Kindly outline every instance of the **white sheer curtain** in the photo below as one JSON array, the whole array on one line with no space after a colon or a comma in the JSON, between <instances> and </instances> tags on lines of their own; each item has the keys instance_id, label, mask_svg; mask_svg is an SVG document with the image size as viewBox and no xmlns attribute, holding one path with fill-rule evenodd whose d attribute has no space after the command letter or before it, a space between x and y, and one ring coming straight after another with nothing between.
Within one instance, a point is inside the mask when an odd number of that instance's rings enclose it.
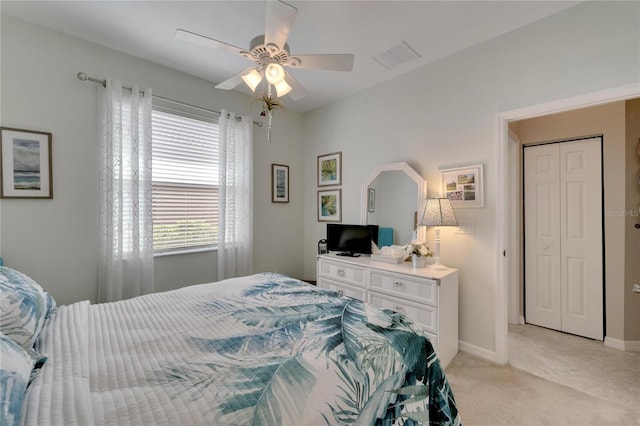
<instances>
[{"instance_id":1,"label":"white sheer curtain","mask_svg":"<svg viewBox=\"0 0 640 426\"><path fill-rule=\"evenodd\" d=\"M235 114L223 109L219 121L220 139L219 204L218 280L251 274L253 270L253 240L252 236L253 228L253 138L252 117L243 116L240 121L236 120Z\"/></svg>"},{"instance_id":2,"label":"white sheer curtain","mask_svg":"<svg viewBox=\"0 0 640 426\"><path fill-rule=\"evenodd\" d=\"M151 151L151 126L152 94L150 89L145 89L143 94L136 85L131 91L123 88L120 82L107 79L106 87L100 89L100 191L99 240L100 246L98 288L98 302L115 301L153 292L153 249Z\"/></svg>"}]
</instances>

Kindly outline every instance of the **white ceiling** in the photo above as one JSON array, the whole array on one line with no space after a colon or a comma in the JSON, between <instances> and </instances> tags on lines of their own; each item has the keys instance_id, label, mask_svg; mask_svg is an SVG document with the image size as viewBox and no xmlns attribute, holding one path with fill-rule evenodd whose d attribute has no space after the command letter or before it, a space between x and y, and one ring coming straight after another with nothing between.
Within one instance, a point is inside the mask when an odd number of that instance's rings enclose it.
<instances>
[{"instance_id":1,"label":"white ceiling","mask_svg":"<svg viewBox=\"0 0 640 426\"><path fill-rule=\"evenodd\" d=\"M303 1L289 0L300 12L287 40L292 54L351 53L355 55L353 72L289 70L308 92L308 96L295 102L285 96L284 101L288 109L305 112L345 97L472 46L573 6L580 1ZM253 37L264 33L266 1L11 1L1 0L0 12L52 29L148 60L204 79L217 84L253 63L226 51L191 44L174 38L175 29L182 28L247 49ZM372 57L404 41L422 57L389 71ZM236 89L248 94L250 90L242 85Z\"/></svg>"}]
</instances>

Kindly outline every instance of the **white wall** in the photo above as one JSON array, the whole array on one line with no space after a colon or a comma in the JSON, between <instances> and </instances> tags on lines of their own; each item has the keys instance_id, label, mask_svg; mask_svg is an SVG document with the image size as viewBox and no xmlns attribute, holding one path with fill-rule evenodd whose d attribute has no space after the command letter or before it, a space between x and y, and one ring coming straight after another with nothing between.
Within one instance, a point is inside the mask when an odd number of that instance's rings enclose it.
<instances>
[{"instance_id":1,"label":"white wall","mask_svg":"<svg viewBox=\"0 0 640 426\"><path fill-rule=\"evenodd\" d=\"M428 180L428 196L440 196L438 168L468 163L485 164L485 209L456 209L458 220L475 224L474 235L455 234L450 228L442 231L442 263L460 268L460 340L485 352L495 351L495 298L497 257L503 248L496 246L497 158L497 113L637 82L640 75L640 4L636 2L586 2L558 14L450 57L305 116L305 161L311 165L317 155L338 151L343 152L343 221L358 223L360 207L360 184L379 163L407 161ZM324 226L315 220L315 194L314 169L306 172L305 233L305 276L315 277L315 242L324 236Z\"/></svg>"},{"instance_id":2,"label":"white wall","mask_svg":"<svg viewBox=\"0 0 640 426\"><path fill-rule=\"evenodd\" d=\"M22 200L4 199L1 204L0 249L7 265L23 271L42 284L62 304L87 299L95 301L97 294L97 264L98 248L97 227L98 209L97 84L78 81L76 74L81 71L98 78L109 76L122 80L124 84L152 88L154 93L172 99L215 110L227 108L241 114L260 114L251 97L234 92L214 90L213 84L161 66L2 15L1 26L1 126L53 132L53 174L54 196L53 200ZM276 115L272 143L268 144L265 130L254 126L254 229L254 265L256 271L275 270L302 277L302 246L303 220L301 213L303 201L302 146L301 117L288 110L286 115ZM202 254L156 258L156 285L159 291L216 279L215 251ZM270 200L270 163L289 164L291 177L290 204L272 204ZM273 248L280 246L286 251L286 257Z\"/></svg>"},{"instance_id":3,"label":"white wall","mask_svg":"<svg viewBox=\"0 0 640 426\"><path fill-rule=\"evenodd\" d=\"M407 161L428 180L429 196L438 196L439 167L481 162L485 165L485 209L457 209L458 220L475 224L474 235L455 234L449 229L442 231L442 263L460 268L460 340L488 351L494 350L494 299L497 255L502 248L496 246L497 152L496 113L637 82L640 75L639 2L586 2L571 9L428 66L301 117L290 111L276 119L273 144L267 145L263 131L256 129L255 158L255 271L274 270L314 280L317 240L324 237L325 227L316 220L316 155L343 151L343 223L359 223L361 182L381 163ZM126 83L153 87L156 94L213 109L227 107L243 114L250 110L251 99L236 93L217 91L209 83L129 56L2 16L1 26L1 125L53 132L54 200L3 200L0 206L0 249L7 262L43 283L61 303L95 298L97 258L97 148L95 142L98 88L75 79L79 70L96 77L117 76ZM187 262L178 257L158 260L156 267L161 289L203 280L212 267L211 277L215 277L215 259L190 256ZM270 204L270 163L291 165L291 203Z\"/></svg>"}]
</instances>

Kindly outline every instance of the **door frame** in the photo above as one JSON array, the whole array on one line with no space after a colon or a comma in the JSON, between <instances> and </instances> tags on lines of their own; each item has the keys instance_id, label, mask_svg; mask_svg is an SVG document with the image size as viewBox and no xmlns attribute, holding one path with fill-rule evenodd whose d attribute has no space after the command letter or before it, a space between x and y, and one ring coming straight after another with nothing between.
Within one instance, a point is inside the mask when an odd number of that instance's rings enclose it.
<instances>
[{"instance_id":1,"label":"door frame","mask_svg":"<svg viewBox=\"0 0 640 426\"><path fill-rule=\"evenodd\" d=\"M514 268L520 268L520 262L517 258L510 262L510 257L514 253L513 244L521 244L521 238L508 238L514 233L518 233L517 229L512 229L509 220L509 206L512 201L509 191L509 179L512 173L512 166L509 160L509 123L512 121L544 116L608 103L628 100L640 96L640 83L636 83L563 99L504 112L497 114L497 161L498 165L497 178L496 233L496 287L494 303L495 307L495 363L506 364L508 360L508 351L509 277L515 274Z\"/></svg>"},{"instance_id":2,"label":"door frame","mask_svg":"<svg viewBox=\"0 0 640 426\"><path fill-rule=\"evenodd\" d=\"M509 324L524 324L524 309L523 300L524 282L523 278L524 268L523 247L520 243L524 236L523 232L522 187L523 178L522 173L522 145L518 136L509 129L508 150L508 160L510 165L518 164L517 167L510 167L509 174L508 190L509 196L508 230L509 252L512 258L516 260L507 273L509 278L508 296L509 300L508 312Z\"/></svg>"}]
</instances>

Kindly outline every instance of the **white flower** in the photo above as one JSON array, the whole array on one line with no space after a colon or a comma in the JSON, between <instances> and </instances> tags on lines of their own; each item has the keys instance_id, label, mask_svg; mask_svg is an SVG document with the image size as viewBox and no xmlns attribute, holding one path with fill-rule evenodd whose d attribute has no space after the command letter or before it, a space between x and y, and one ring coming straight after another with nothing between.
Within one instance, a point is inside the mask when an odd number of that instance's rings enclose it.
<instances>
[{"instance_id":1,"label":"white flower","mask_svg":"<svg viewBox=\"0 0 640 426\"><path fill-rule=\"evenodd\" d=\"M432 257L434 255L422 240L414 240L413 242L407 245L407 252L414 254L418 256Z\"/></svg>"}]
</instances>

